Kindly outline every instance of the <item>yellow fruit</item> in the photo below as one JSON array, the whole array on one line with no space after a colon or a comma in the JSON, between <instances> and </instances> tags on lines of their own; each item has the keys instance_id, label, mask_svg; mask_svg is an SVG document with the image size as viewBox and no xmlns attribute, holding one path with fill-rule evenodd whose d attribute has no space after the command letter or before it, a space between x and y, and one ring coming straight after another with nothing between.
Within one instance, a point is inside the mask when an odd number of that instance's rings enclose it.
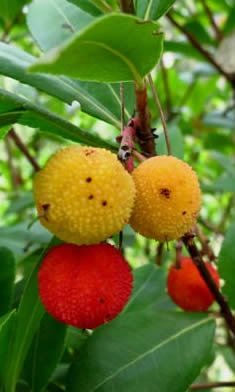
<instances>
[{"instance_id":1,"label":"yellow fruit","mask_svg":"<svg viewBox=\"0 0 235 392\"><path fill-rule=\"evenodd\" d=\"M34 192L37 208L41 223L62 240L77 244L94 244L103 241L114 234L122 230L123 226L128 222L134 202L135 190L133 179L123 167L114 154L107 150L99 148L73 146L61 150L51 157L44 168L36 176L34 186Z\"/></svg>"},{"instance_id":2,"label":"yellow fruit","mask_svg":"<svg viewBox=\"0 0 235 392\"><path fill-rule=\"evenodd\" d=\"M166 241L179 238L193 227L195 223L200 209L201 199L201 194L197 176L190 166L184 162L172 156L158 156L149 159L140 164L133 172L133 177L136 188L136 200L130 222L133 228L143 236L161 241Z\"/></svg>"}]
</instances>

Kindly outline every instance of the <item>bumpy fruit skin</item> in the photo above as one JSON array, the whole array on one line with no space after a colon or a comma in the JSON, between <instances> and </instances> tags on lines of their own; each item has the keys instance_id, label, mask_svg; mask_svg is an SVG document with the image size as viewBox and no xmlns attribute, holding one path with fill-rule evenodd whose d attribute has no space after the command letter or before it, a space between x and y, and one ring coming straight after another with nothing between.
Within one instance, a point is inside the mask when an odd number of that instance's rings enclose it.
<instances>
[{"instance_id":1,"label":"bumpy fruit skin","mask_svg":"<svg viewBox=\"0 0 235 392\"><path fill-rule=\"evenodd\" d=\"M171 298L178 306L186 311L206 311L214 301L214 298L193 262L191 258L184 257L180 261L181 268L177 268L175 265L170 268L168 274L167 287L168 285L168 292ZM207 262L205 264L216 284L219 288L219 276L217 272L213 266Z\"/></svg>"},{"instance_id":2,"label":"bumpy fruit skin","mask_svg":"<svg viewBox=\"0 0 235 392\"><path fill-rule=\"evenodd\" d=\"M132 177L127 173L115 155L107 150L99 148L73 146L61 150L51 157L44 169L35 175L34 192L40 222L59 238L67 242L78 244L93 244L101 242L116 233L122 230L123 226L128 222L133 206L135 194L135 189Z\"/></svg>"},{"instance_id":3,"label":"bumpy fruit skin","mask_svg":"<svg viewBox=\"0 0 235 392\"><path fill-rule=\"evenodd\" d=\"M40 267L38 277L40 298L48 313L60 321L79 328L84 328L93 329L111 320L119 314L128 300L132 290L132 284L133 278L130 268L120 252L110 244L87 245L79 246L72 244L64 244L54 247L49 251Z\"/></svg>"},{"instance_id":4,"label":"bumpy fruit skin","mask_svg":"<svg viewBox=\"0 0 235 392\"><path fill-rule=\"evenodd\" d=\"M134 230L146 237L162 241L177 239L190 230L195 223L200 209L201 201L201 194L197 176L190 166L184 162L172 156L158 156L149 159L140 164L133 172L133 177L136 188L136 199L130 222Z\"/></svg>"}]
</instances>

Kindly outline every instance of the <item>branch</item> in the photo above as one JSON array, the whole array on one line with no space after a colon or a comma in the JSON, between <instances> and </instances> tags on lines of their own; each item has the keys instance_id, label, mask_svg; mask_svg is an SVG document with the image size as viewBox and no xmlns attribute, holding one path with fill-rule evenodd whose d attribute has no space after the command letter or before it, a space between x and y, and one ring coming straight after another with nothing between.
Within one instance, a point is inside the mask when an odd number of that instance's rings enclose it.
<instances>
[{"instance_id":1,"label":"branch","mask_svg":"<svg viewBox=\"0 0 235 392\"><path fill-rule=\"evenodd\" d=\"M176 21L170 13L168 13L167 16L168 20L177 28L184 34L191 43L203 56L203 57L207 59L209 63L210 63L216 68L219 73L225 77L227 81L231 83L233 90L235 87L235 78L233 75L229 74L225 71L223 69L215 60L209 52L201 46L201 45L195 38L195 37Z\"/></svg>"},{"instance_id":2,"label":"branch","mask_svg":"<svg viewBox=\"0 0 235 392\"><path fill-rule=\"evenodd\" d=\"M206 267L203 261L199 251L196 246L194 240L194 235L191 233L186 233L182 239L193 261L214 297L216 301L219 305L221 310L221 313L226 321L229 328L235 336L235 319L232 313L227 301L218 288L215 283L210 273Z\"/></svg>"},{"instance_id":3,"label":"branch","mask_svg":"<svg viewBox=\"0 0 235 392\"><path fill-rule=\"evenodd\" d=\"M231 387L235 386L235 381L230 381L232 382L216 382L206 383L198 384L194 384L189 387L190 390L195 390L208 389L212 388L227 387Z\"/></svg>"},{"instance_id":4,"label":"branch","mask_svg":"<svg viewBox=\"0 0 235 392\"><path fill-rule=\"evenodd\" d=\"M40 167L34 158L32 157L27 148L23 143L19 137L16 133L14 129L12 128L8 135L14 141L16 145L21 151L25 156L29 162L30 162L36 172L40 170Z\"/></svg>"},{"instance_id":5,"label":"branch","mask_svg":"<svg viewBox=\"0 0 235 392\"><path fill-rule=\"evenodd\" d=\"M137 110L140 122L140 128L138 132L139 143L140 143L143 153L148 156L152 156L156 155L155 152L155 146L154 137L151 130L150 121L150 114L148 109L148 105L147 88L145 83L143 88L135 84L136 104Z\"/></svg>"},{"instance_id":6,"label":"branch","mask_svg":"<svg viewBox=\"0 0 235 392\"><path fill-rule=\"evenodd\" d=\"M216 257L212 249L209 245L209 240L203 233L200 229L198 225L195 226L195 231L198 238L202 246L201 255L207 255L209 259L211 262L215 262L216 258Z\"/></svg>"},{"instance_id":7,"label":"branch","mask_svg":"<svg viewBox=\"0 0 235 392\"><path fill-rule=\"evenodd\" d=\"M153 94L153 96L155 101L158 107L162 124L167 147L168 155L171 155L171 146L167 128L167 126L164 115L156 88L155 89L151 75L150 73L148 76L149 83Z\"/></svg>"},{"instance_id":8,"label":"branch","mask_svg":"<svg viewBox=\"0 0 235 392\"><path fill-rule=\"evenodd\" d=\"M120 0L120 8L122 12L130 14L135 14L134 1L132 0Z\"/></svg>"},{"instance_id":9,"label":"branch","mask_svg":"<svg viewBox=\"0 0 235 392\"><path fill-rule=\"evenodd\" d=\"M211 11L206 1L207 0L201 0L203 6L207 15L209 20L210 20L211 24L212 27L215 33L217 39L220 41L222 40L223 36L216 23L212 12Z\"/></svg>"}]
</instances>

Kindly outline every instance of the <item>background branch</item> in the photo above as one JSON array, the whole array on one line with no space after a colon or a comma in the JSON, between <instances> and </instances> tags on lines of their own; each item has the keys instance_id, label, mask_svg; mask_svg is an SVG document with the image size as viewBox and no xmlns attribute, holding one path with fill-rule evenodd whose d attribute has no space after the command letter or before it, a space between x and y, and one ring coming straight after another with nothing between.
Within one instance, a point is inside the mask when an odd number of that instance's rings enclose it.
<instances>
[{"instance_id":1,"label":"background branch","mask_svg":"<svg viewBox=\"0 0 235 392\"><path fill-rule=\"evenodd\" d=\"M228 387L232 388L231 387L235 386L235 381L231 381L233 382L216 382L206 383L198 384L194 384L189 387L190 390L198 390L214 388Z\"/></svg>"},{"instance_id":2,"label":"background branch","mask_svg":"<svg viewBox=\"0 0 235 392\"><path fill-rule=\"evenodd\" d=\"M221 310L221 313L226 321L229 328L235 336L235 319L229 306L227 301L216 285L210 273L206 267L203 261L199 251L194 241L194 235L191 233L186 233L182 239L193 261L214 297L216 301L219 305Z\"/></svg>"},{"instance_id":3,"label":"background branch","mask_svg":"<svg viewBox=\"0 0 235 392\"><path fill-rule=\"evenodd\" d=\"M8 135L9 135L9 139L10 138L14 141L16 145L25 156L27 159L31 164L35 171L39 171L40 169L40 167L34 158L32 157L27 148L23 143L19 137L16 133L14 129L15 128L12 128Z\"/></svg>"},{"instance_id":4,"label":"background branch","mask_svg":"<svg viewBox=\"0 0 235 392\"><path fill-rule=\"evenodd\" d=\"M231 83L233 90L235 87L235 79L233 75L229 74L218 64L210 53L205 49L204 49L194 36L181 25L176 21L170 13L168 13L167 16L168 20L178 29L184 34L191 43L193 46L195 48L202 54L204 58L208 60L208 62L216 68L219 73L225 77L227 81Z\"/></svg>"}]
</instances>

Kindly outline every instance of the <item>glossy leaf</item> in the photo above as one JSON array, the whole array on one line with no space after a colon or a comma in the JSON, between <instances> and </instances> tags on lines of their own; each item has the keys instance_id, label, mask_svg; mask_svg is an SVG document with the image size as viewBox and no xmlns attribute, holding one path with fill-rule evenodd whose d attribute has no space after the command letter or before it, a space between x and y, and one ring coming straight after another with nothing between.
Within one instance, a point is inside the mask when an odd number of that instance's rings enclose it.
<instances>
[{"instance_id":1,"label":"glossy leaf","mask_svg":"<svg viewBox=\"0 0 235 392\"><path fill-rule=\"evenodd\" d=\"M64 77L58 77L50 75L34 74L27 73L27 69L36 59L36 58L18 49L4 43L0 43L0 73L7 76L34 87L71 105L73 101L77 101L81 106L81 110L91 115L114 125L120 129L120 102L118 89L118 85L114 85L95 83L80 82ZM129 119L134 109L134 100L133 87L129 84L125 84L125 96L132 98L124 100L129 111L127 115Z\"/></svg>"},{"instance_id":2,"label":"glossy leaf","mask_svg":"<svg viewBox=\"0 0 235 392\"><path fill-rule=\"evenodd\" d=\"M206 362L211 351L214 333L214 321L206 316L198 314L189 314L169 312L157 312L148 308L139 312L133 312L125 314L114 321L100 328L89 338L80 351L78 359L72 366L69 377L67 392L76 392L80 389L84 392L104 392L108 391L119 392L124 385L127 392L138 392L142 391L155 392L157 387L159 392L184 392L198 374L201 368ZM183 378L178 376L184 368Z\"/></svg>"},{"instance_id":3,"label":"glossy leaf","mask_svg":"<svg viewBox=\"0 0 235 392\"><path fill-rule=\"evenodd\" d=\"M30 4L27 16L27 22L30 30L33 36L38 43L42 50L46 51L61 44L73 35L73 33L83 28L93 20L91 16L72 4L64 0L35 0Z\"/></svg>"},{"instance_id":4,"label":"glossy leaf","mask_svg":"<svg viewBox=\"0 0 235 392\"><path fill-rule=\"evenodd\" d=\"M22 115L18 118L16 122L25 125L27 125L34 128L38 128L48 133L74 141L82 144L95 146L96 147L102 147L115 150L115 146L110 143L103 140L97 135L92 134L81 130L80 128L49 111L38 105L34 104L22 97L15 95L4 90L0 89L0 108L1 104L6 105L13 110L17 108L23 111ZM11 124L11 119L9 116L9 121Z\"/></svg>"},{"instance_id":5,"label":"glossy leaf","mask_svg":"<svg viewBox=\"0 0 235 392\"><path fill-rule=\"evenodd\" d=\"M26 380L34 392L39 392L44 389L48 383L51 376L64 351L65 345L65 341L67 329L66 325L58 322L48 314L45 314L41 321L40 326L36 334L27 359L25 364L27 369L27 374L28 378Z\"/></svg>"},{"instance_id":6,"label":"glossy leaf","mask_svg":"<svg viewBox=\"0 0 235 392\"><path fill-rule=\"evenodd\" d=\"M47 249L56 244L57 240L53 239L52 240L47 248L42 254L32 271L24 290L16 317L15 333L11 336L11 351L7 368L6 383L5 389L9 392L15 392L15 386L31 343L35 333L45 312L38 295L38 288L37 279L38 269L41 262Z\"/></svg>"},{"instance_id":7,"label":"glossy leaf","mask_svg":"<svg viewBox=\"0 0 235 392\"><path fill-rule=\"evenodd\" d=\"M31 221L26 221L10 226L0 226L0 246L6 246L10 249L15 253L17 257L23 255L26 250L31 250L31 247L41 247L45 245L51 238L51 234L45 229L41 226L39 222L36 222L29 230L28 226Z\"/></svg>"},{"instance_id":8,"label":"glossy leaf","mask_svg":"<svg viewBox=\"0 0 235 392\"><path fill-rule=\"evenodd\" d=\"M15 261L13 253L7 248L3 247L0 247L0 303L0 316L4 315L6 313L10 310L10 306L12 301L13 292L13 288L15 277Z\"/></svg>"},{"instance_id":9,"label":"glossy leaf","mask_svg":"<svg viewBox=\"0 0 235 392\"><path fill-rule=\"evenodd\" d=\"M171 306L174 307L171 302L166 292L166 275L164 271L160 268L152 264L148 264L133 270L134 280L134 286L132 294L129 300L122 313L136 312L141 311L149 306L154 306L154 309L164 307L165 310Z\"/></svg>"},{"instance_id":10,"label":"glossy leaf","mask_svg":"<svg viewBox=\"0 0 235 392\"><path fill-rule=\"evenodd\" d=\"M221 288L224 293L228 298L230 305L235 309L235 294L234 290L235 284L235 240L234 242L235 236L235 221L229 228L227 232L224 240L222 246L219 256L219 271L221 278L225 280L225 285Z\"/></svg>"},{"instance_id":11,"label":"glossy leaf","mask_svg":"<svg viewBox=\"0 0 235 392\"><path fill-rule=\"evenodd\" d=\"M136 0L136 9L137 15L145 20L156 20L158 19L166 13L171 7L174 4L175 0Z\"/></svg>"},{"instance_id":12,"label":"glossy leaf","mask_svg":"<svg viewBox=\"0 0 235 392\"><path fill-rule=\"evenodd\" d=\"M83 30L77 33L65 44L58 48L47 53L28 69L31 71L65 75L87 81L108 82L135 81L141 84L144 76L151 71L158 61L162 52L163 34L158 32L159 26L154 23L145 23L131 15L121 14L111 14L106 16L99 18Z\"/></svg>"},{"instance_id":13,"label":"glossy leaf","mask_svg":"<svg viewBox=\"0 0 235 392\"><path fill-rule=\"evenodd\" d=\"M10 348L10 344L9 344L12 334L14 330L15 320L16 315L14 310L11 311L0 318L0 385L3 386L6 375L8 359Z\"/></svg>"}]
</instances>

